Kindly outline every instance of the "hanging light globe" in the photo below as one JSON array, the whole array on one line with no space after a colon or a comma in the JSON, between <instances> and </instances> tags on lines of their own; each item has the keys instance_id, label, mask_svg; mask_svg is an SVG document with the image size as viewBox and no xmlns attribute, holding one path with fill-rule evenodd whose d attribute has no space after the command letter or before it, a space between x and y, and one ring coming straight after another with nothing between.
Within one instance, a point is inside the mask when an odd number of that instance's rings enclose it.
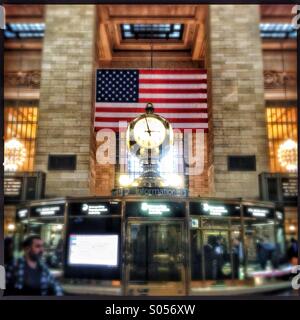
<instances>
[{"instance_id":1,"label":"hanging light globe","mask_svg":"<svg viewBox=\"0 0 300 320\"><path fill-rule=\"evenodd\" d=\"M297 171L297 144L294 140L289 139L285 141L279 146L277 156L278 154L278 160L281 166L287 170L289 172L293 172Z\"/></svg>"},{"instance_id":2,"label":"hanging light globe","mask_svg":"<svg viewBox=\"0 0 300 320\"><path fill-rule=\"evenodd\" d=\"M24 163L26 159L27 153L26 149L23 143L18 140L19 139L13 138L5 142L4 147L4 170L7 171L17 171Z\"/></svg>"}]
</instances>

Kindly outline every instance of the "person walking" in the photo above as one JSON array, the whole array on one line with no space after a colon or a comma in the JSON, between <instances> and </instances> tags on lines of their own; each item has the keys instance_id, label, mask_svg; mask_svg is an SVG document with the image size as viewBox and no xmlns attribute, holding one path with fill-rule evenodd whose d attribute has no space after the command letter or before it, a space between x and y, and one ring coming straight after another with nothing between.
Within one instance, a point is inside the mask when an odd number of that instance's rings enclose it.
<instances>
[{"instance_id":1,"label":"person walking","mask_svg":"<svg viewBox=\"0 0 300 320\"><path fill-rule=\"evenodd\" d=\"M46 265L41 261L44 251L44 245L42 239L36 235L31 235L24 240L23 244L24 256L16 260L13 260L7 270L6 275L7 290L5 291L5 295L14 295L45 296L49 295L62 296L63 292L62 288L52 275Z\"/></svg>"}]
</instances>

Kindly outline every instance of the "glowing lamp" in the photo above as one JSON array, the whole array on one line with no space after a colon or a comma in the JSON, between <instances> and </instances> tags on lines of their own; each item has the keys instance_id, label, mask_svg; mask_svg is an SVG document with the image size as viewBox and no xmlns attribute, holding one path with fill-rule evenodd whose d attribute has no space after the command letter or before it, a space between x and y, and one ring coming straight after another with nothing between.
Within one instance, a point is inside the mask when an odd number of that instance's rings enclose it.
<instances>
[{"instance_id":1,"label":"glowing lamp","mask_svg":"<svg viewBox=\"0 0 300 320\"><path fill-rule=\"evenodd\" d=\"M297 144L294 140L289 139L285 141L279 146L277 156L278 154L278 160L281 166L290 172L297 171Z\"/></svg>"},{"instance_id":2,"label":"glowing lamp","mask_svg":"<svg viewBox=\"0 0 300 320\"><path fill-rule=\"evenodd\" d=\"M120 185L126 187L124 186L129 186L131 182L131 181L128 175L120 175L119 180Z\"/></svg>"},{"instance_id":3,"label":"glowing lamp","mask_svg":"<svg viewBox=\"0 0 300 320\"><path fill-rule=\"evenodd\" d=\"M26 149L23 144L18 140L15 138L13 138L5 142L4 147L4 165L5 171L17 171L24 163L26 159L27 154Z\"/></svg>"},{"instance_id":4,"label":"glowing lamp","mask_svg":"<svg viewBox=\"0 0 300 320\"><path fill-rule=\"evenodd\" d=\"M9 226L7 227L8 231L12 232L15 231L15 225L11 223L7 225Z\"/></svg>"},{"instance_id":5,"label":"glowing lamp","mask_svg":"<svg viewBox=\"0 0 300 320\"><path fill-rule=\"evenodd\" d=\"M293 232L296 231L296 227L294 225L290 225L289 227L289 231Z\"/></svg>"}]
</instances>

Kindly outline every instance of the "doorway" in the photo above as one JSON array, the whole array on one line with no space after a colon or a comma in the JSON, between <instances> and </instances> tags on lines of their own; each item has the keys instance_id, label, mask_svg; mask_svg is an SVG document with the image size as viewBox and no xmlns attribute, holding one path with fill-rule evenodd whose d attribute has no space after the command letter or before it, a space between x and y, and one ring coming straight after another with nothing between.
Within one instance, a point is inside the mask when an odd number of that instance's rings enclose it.
<instances>
[{"instance_id":1,"label":"doorway","mask_svg":"<svg viewBox=\"0 0 300 320\"><path fill-rule=\"evenodd\" d=\"M177 221L156 221L158 222L150 221L129 221L127 225L126 240L125 267L126 286L125 290L127 295L185 295L185 265L186 257L184 247L184 223Z\"/></svg>"}]
</instances>

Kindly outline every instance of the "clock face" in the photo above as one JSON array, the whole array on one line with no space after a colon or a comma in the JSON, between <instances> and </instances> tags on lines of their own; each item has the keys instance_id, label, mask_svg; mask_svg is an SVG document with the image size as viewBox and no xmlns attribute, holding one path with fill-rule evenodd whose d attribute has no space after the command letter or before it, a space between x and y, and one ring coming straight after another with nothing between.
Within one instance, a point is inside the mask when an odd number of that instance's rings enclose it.
<instances>
[{"instance_id":1,"label":"clock face","mask_svg":"<svg viewBox=\"0 0 300 320\"><path fill-rule=\"evenodd\" d=\"M139 145L145 148L150 149L155 148L161 145L165 139L166 133L166 129L162 121L154 117L146 117L141 119L137 121L133 129L133 134L134 138Z\"/></svg>"}]
</instances>

